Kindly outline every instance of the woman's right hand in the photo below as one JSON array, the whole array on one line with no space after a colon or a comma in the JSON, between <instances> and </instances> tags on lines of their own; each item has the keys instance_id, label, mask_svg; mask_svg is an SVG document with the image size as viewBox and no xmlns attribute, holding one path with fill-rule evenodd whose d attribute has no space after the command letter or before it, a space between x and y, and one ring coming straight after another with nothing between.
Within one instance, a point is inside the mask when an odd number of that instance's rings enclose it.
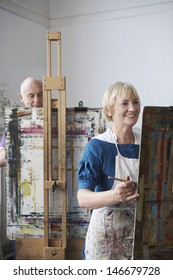
<instances>
[{"instance_id":1,"label":"woman's right hand","mask_svg":"<svg viewBox=\"0 0 173 280\"><path fill-rule=\"evenodd\" d=\"M117 184L115 188L112 190L113 194L113 202L116 203L123 202L127 202L135 199L139 197L139 194L137 192L137 184L136 182L127 180L127 181Z\"/></svg>"}]
</instances>

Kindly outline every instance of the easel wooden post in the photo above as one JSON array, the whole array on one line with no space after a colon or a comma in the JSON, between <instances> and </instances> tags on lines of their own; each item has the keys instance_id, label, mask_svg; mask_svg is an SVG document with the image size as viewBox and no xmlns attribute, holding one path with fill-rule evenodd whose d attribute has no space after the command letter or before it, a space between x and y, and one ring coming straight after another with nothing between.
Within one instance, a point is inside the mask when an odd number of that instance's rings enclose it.
<instances>
[{"instance_id":1,"label":"easel wooden post","mask_svg":"<svg viewBox=\"0 0 173 280\"><path fill-rule=\"evenodd\" d=\"M66 100L65 81L65 77L61 77L61 33L53 31L54 32L47 32L47 76L43 78L43 104L44 126L44 259L66 259L67 236L66 203L66 136ZM54 246L51 247L49 236L49 191L54 188L58 188L62 190L62 238L54 242ZM58 114L58 178L56 181L52 179L52 136L51 138L52 131L51 118L52 108L57 108ZM52 77L52 60L51 43L55 41L57 44L57 77ZM57 90L58 95L58 99L52 99L52 90Z\"/></svg>"}]
</instances>

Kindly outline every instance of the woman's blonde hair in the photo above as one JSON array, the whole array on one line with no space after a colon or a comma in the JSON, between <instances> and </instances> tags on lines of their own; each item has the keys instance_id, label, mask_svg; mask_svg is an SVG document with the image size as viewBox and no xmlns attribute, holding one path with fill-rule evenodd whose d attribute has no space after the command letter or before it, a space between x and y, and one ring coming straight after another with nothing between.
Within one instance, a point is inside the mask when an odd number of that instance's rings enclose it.
<instances>
[{"instance_id":1,"label":"woman's blonde hair","mask_svg":"<svg viewBox=\"0 0 173 280\"><path fill-rule=\"evenodd\" d=\"M140 99L138 94L137 91L133 85L129 83L119 81L114 84L111 85L105 93L103 97L103 111L105 120L110 121L112 121L112 117L113 109L116 97L119 95L120 95L125 91L129 97L133 98L133 97L138 99L140 103Z\"/></svg>"}]
</instances>

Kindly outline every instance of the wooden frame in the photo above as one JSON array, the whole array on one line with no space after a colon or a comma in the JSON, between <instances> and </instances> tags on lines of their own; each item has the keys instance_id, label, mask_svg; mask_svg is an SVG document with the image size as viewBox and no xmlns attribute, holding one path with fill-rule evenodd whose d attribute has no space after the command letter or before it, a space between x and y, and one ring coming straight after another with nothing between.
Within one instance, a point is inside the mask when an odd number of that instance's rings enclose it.
<instances>
[{"instance_id":1,"label":"wooden frame","mask_svg":"<svg viewBox=\"0 0 173 280\"><path fill-rule=\"evenodd\" d=\"M67 234L66 201L66 106L65 77L61 77L61 32L47 32L47 77L43 77L43 102L44 124L44 247L44 259L66 259ZM49 191L54 188L60 188L62 191L62 239L58 241L57 246L51 247L49 240ZM58 159L57 157L58 165L58 176L57 180L52 180L52 136L51 138L52 131L51 118L52 112L52 108L56 108L54 107L56 106L58 114ZM52 52L51 47L53 42L57 43L57 77L52 77ZM56 90L58 96L56 100L52 100L52 90Z\"/></svg>"}]
</instances>

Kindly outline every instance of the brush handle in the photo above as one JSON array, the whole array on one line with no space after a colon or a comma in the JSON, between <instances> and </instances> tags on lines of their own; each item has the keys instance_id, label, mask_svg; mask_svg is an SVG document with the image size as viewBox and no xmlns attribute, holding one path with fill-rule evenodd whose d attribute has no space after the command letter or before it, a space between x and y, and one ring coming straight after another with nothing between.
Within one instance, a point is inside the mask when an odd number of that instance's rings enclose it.
<instances>
[{"instance_id":1,"label":"brush handle","mask_svg":"<svg viewBox=\"0 0 173 280\"><path fill-rule=\"evenodd\" d=\"M109 176L108 177L108 178L114 180L122 182L126 182L126 180L124 179L117 178Z\"/></svg>"}]
</instances>

